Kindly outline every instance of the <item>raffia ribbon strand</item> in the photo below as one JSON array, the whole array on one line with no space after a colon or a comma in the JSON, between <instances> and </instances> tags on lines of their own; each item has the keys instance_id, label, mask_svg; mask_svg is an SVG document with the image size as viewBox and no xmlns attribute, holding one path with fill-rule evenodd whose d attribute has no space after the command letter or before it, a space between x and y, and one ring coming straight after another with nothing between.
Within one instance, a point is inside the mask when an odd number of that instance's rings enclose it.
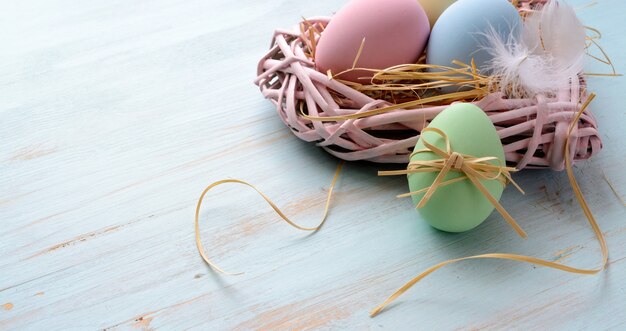
<instances>
[{"instance_id":1,"label":"raffia ribbon strand","mask_svg":"<svg viewBox=\"0 0 626 331\"><path fill-rule=\"evenodd\" d=\"M422 131L422 142L426 148L414 151L411 155L411 159L418 154L431 152L442 158L434 160L411 160L406 170L394 171L380 171L378 176L403 175L430 172L437 172L438 174L432 184L426 188L398 196L403 197L425 193L417 205L417 209L424 207L431 198L438 188L464 180L469 180L490 202L521 237L525 238L527 235L514 219L491 194L480 180L498 180L503 186L511 182L520 192L525 193L512 179L511 173L517 171L514 167L505 167L497 157L476 157L459 153L452 150L447 134L438 128L426 128ZM423 134L426 132L432 132L442 137L445 145L445 151L439 148L428 141ZM450 171L460 172L462 176L443 181Z\"/></svg>"},{"instance_id":2,"label":"raffia ribbon strand","mask_svg":"<svg viewBox=\"0 0 626 331\"><path fill-rule=\"evenodd\" d=\"M475 259L504 259L534 264L573 273L582 274L596 274L602 271L606 266L608 259L608 248L604 236L597 223L582 193L574 175L572 167L572 158L570 148L570 140L577 123L585 110L596 95L591 93L570 124L565 144L565 156L566 170L571 186L578 201L600 244L602 255L602 263L600 267L593 269L581 269L533 257L515 254L499 253L484 254L454 259L445 261L429 268L405 284L382 303L370 312L370 316L374 317L384 309L384 308L403 294L419 281L435 271L447 265L461 261Z\"/></svg>"},{"instance_id":3,"label":"raffia ribbon strand","mask_svg":"<svg viewBox=\"0 0 626 331\"><path fill-rule=\"evenodd\" d=\"M411 155L428 151L439 155L443 159L428 161L412 161L406 170L378 172L383 176L408 174L422 172L440 172L431 186L422 190L399 195L403 197L426 192L417 207L424 206L438 188L463 180L470 180L491 202L495 207L520 235L526 237L525 233L514 220L485 188L479 180L484 179L499 180L502 184L511 183L519 190L523 192L509 175L517 169L502 166L497 158L489 157L478 158L453 152L450 147L448 138L441 130L430 128L423 131L433 131L443 137L446 144L446 151L442 150L424 140L425 149L416 151ZM373 318L388 305L407 291L418 282L435 271L447 265L466 260L481 259L503 259L529 263L578 274L597 274L605 268L608 260L608 248L604 237L582 193L573 173L570 146L572 134L583 113L596 95L591 93L570 124L564 148L566 172L575 195L600 244L602 255L602 265L595 269L581 269L529 256L504 253L496 253L484 254L448 260L440 263L429 268L405 284L382 303L369 313ZM333 190L343 165L343 160L338 166L329 189L322 219L316 227L303 227L292 221L277 207L275 203L255 186L245 181L237 179L228 179L215 182L208 186L201 194L197 204L195 216L195 239L198 250L203 260L212 268L222 273L233 275L242 273L234 273L226 272L208 258L201 241L199 225L199 216L202 203L208 191L217 186L228 183L242 184L255 190L287 224L300 230L307 231L318 231L325 222L329 209ZM450 171L457 171L462 172L463 176L444 181L446 174ZM495 160L499 164L492 164Z\"/></svg>"},{"instance_id":4,"label":"raffia ribbon strand","mask_svg":"<svg viewBox=\"0 0 626 331\"><path fill-rule=\"evenodd\" d=\"M194 224L195 228L195 239L198 251L207 265L221 273L229 275L238 275L243 274L242 272L234 273L228 272L221 268L208 257L201 241L199 224L200 212L202 203L207 193L213 188L217 186L229 183L241 184L249 187L255 190L287 224L297 229L304 231L309 231L313 232L318 230L322 227L326 220L330 206L333 190L342 168L344 161L341 161L338 165L328 191L323 214L321 220L316 227L304 227L299 225L288 218L278 207L272 200L255 186L245 181L237 179L226 179L215 182L206 187L200 196L196 207Z\"/></svg>"}]
</instances>

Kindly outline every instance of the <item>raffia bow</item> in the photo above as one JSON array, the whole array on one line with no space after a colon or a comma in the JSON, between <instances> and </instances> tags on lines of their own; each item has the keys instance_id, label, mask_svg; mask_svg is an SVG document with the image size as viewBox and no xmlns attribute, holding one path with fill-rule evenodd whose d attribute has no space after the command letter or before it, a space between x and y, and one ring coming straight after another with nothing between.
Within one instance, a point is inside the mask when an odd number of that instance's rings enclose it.
<instances>
[{"instance_id":1,"label":"raffia bow","mask_svg":"<svg viewBox=\"0 0 626 331\"><path fill-rule=\"evenodd\" d=\"M527 235L514 219L502 206L483 184L480 180L497 180L504 186L508 183L513 184L521 193L525 192L512 180L511 173L518 169L504 166L499 158L491 156L483 157L477 157L460 153L453 151L447 134L440 129L431 127L422 130L422 142L426 148L414 151L411 155L411 160L406 170L390 171L380 171L378 176L408 175L429 172L438 172L437 176L431 185L423 189L400 195L397 197L406 197L425 193L417 205L417 209L424 207L436 191L441 187L465 180L470 180L473 184L490 202L521 237L525 238ZM432 132L437 134L444 140L445 150L438 147L428 141L423 134L425 132ZM421 153L433 153L442 158L433 160L413 160L413 156ZM452 179L444 180L450 171L461 172L461 176Z\"/></svg>"}]
</instances>

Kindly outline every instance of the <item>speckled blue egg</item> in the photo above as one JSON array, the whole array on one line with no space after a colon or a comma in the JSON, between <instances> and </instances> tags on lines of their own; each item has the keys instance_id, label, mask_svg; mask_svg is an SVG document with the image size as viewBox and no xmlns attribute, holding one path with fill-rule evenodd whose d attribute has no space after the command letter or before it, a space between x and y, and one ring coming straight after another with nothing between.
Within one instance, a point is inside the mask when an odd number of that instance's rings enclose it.
<instances>
[{"instance_id":1,"label":"speckled blue egg","mask_svg":"<svg viewBox=\"0 0 626 331\"><path fill-rule=\"evenodd\" d=\"M490 74L483 67L491 61L491 57L481 46L485 45L484 33L488 32L490 25L505 39L512 33L517 33L522 24L521 18L516 8L507 0L459 0L446 9L436 22L431 32L427 53L427 63L444 66L452 66L452 60L458 60L470 64L473 57L478 70L484 74Z\"/></svg>"}]
</instances>

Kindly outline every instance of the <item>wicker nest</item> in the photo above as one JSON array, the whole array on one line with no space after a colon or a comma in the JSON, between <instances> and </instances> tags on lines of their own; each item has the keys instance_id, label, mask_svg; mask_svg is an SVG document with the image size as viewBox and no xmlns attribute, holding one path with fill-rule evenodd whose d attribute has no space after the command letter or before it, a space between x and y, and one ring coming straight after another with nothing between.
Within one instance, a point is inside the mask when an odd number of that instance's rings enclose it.
<instances>
[{"instance_id":1,"label":"wicker nest","mask_svg":"<svg viewBox=\"0 0 626 331\"><path fill-rule=\"evenodd\" d=\"M332 121L315 121L305 116L326 117L355 114L392 105L393 101L362 93L343 83L317 71L310 50L311 28L319 32L328 24L329 18L306 19L306 24L296 31L276 30L271 49L259 62L256 82L264 96L274 104L280 117L296 136L308 142L315 142L330 153L344 160L365 160L384 163L407 163L421 132L436 115L450 104L422 105L413 109L401 109L361 118ZM519 168L550 168L556 170L564 169L564 148L568 128L586 95L585 82L580 76L571 78L570 88L554 95L523 99L509 98L501 92L487 94L476 100L463 100L475 104L485 111L495 126L503 145L507 162ZM575 161L587 159L601 150L602 144L593 115L587 111L582 117L573 133L570 153ZM532 9L532 1L515 2L522 13Z\"/></svg>"}]
</instances>

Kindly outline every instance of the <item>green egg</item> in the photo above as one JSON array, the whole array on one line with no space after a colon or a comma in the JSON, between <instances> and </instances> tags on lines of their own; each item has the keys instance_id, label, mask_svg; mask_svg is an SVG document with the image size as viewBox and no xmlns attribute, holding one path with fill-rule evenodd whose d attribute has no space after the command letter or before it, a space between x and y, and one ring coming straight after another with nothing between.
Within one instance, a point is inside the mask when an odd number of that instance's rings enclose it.
<instances>
[{"instance_id":1,"label":"green egg","mask_svg":"<svg viewBox=\"0 0 626 331\"><path fill-rule=\"evenodd\" d=\"M494 207L489 201L470 180L463 180L455 183L439 187L424 206L418 210L422 218L435 228L449 232L463 232L474 228L483 222L493 211ZM504 151L501 142L494 126L490 120L480 108L472 104L458 103L447 108L434 118L428 127L441 129L448 136L452 151L476 157L497 157L505 165ZM413 173L408 176L409 187L412 192L431 186L439 172ZM445 144L444 139L434 132L429 131L423 133L416 145L416 150L424 149L423 139L445 151ZM481 182L496 200L500 199L504 188L502 184L496 180L481 179ZM411 160L427 160L442 159L437 155L431 152L425 152L414 155ZM460 172L450 171L443 180L447 180L462 176ZM413 200L416 205L425 194L413 195Z\"/></svg>"}]
</instances>

